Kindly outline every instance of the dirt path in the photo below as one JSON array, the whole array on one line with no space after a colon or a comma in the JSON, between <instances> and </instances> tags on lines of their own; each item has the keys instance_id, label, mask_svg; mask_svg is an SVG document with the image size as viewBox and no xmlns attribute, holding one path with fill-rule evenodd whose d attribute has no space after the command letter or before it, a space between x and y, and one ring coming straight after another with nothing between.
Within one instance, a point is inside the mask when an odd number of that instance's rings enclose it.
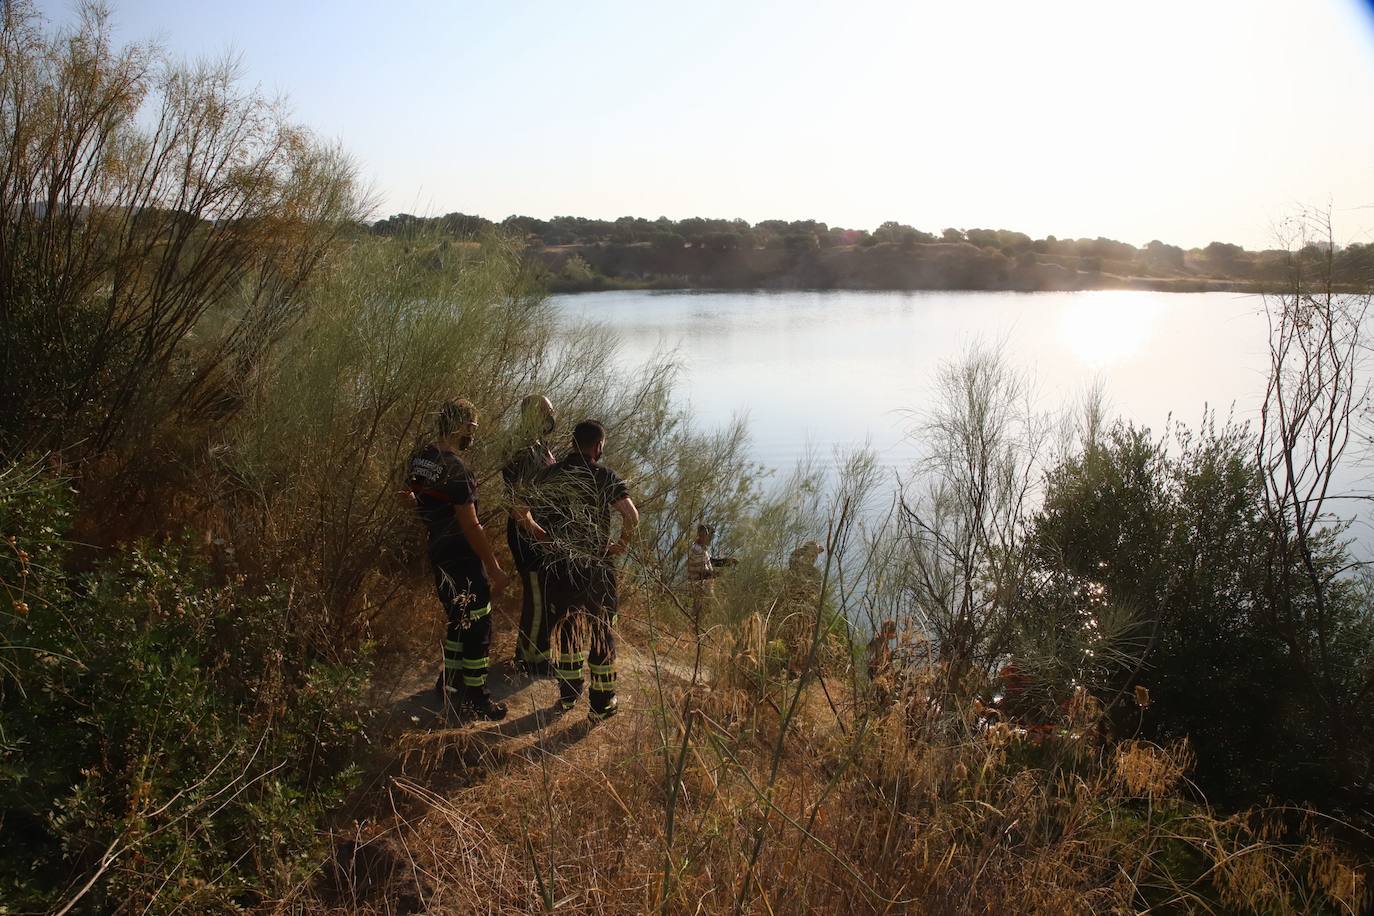
<instances>
[{"instance_id":1,"label":"dirt path","mask_svg":"<svg viewBox=\"0 0 1374 916\"><path fill-rule=\"evenodd\" d=\"M553 711L559 696L556 681L551 677L533 677L517 672L509 661L494 663L487 685L495 700L506 703L510 712L505 720L495 723L450 722L443 717L436 688L437 663L427 667L421 664L396 684L384 704L383 731L405 744L407 738L425 734L438 738L458 732L499 735L519 746L532 733L561 722L572 724L586 719L586 698L580 700L577 708L563 716ZM618 695L622 710L613 722L654 704L657 691L655 670L667 682L688 684L693 678L692 665L660 655L655 658L633 646L623 644L617 649ZM697 683L705 683L708 673L705 669L697 673Z\"/></svg>"},{"instance_id":2,"label":"dirt path","mask_svg":"<svg viewBox=\"0 0 1374 916\"><path fill-rule=\"evenodd\" d=\"M554 678L534 678L516 671L513 664L514 622L498 614L488 686L494 698L508 705L507 719L494 723L457 722L443 715L435 685L439 667L438 657L418 660L384 691L379 704L383 710L373 729L378 754L362 793L373 796L388 780L401 777L420 781L435 791L474 785L493 773L547 761L548 754L581 764L583 755L595 755L623 729L643 724L643 717L660 702L659 678L664 686L685 686L693 680L693 668L683 646L662 641L663 649L653 654L635 644L649 641L624 633L617 648L619 715L596 726L588 719L585 695L574 710L561 716L555 710L558 692ZM709 683L709 672L703 668L696 673L697 684Z\"/></svg>"},{"instance_id":3,"label":"dirt path","mask_svg":"<svg viewBox=\"0 0 1374 916\"><path fill-rule=\"evenodd\" d=\"M335 854L321 891L346 908L359 906L369 899L385 900L386 888L410 867L396 836L403 825L423 818L428 810L475 787L540 767L563 767L590 772L624 749L639 730L656 728L652 713L667 692L677 693L693 679L693 668L683 646L664 640L663 650L651 654L634 643L650 644L641 634L625 634L617 650L619 714L600 725L588 719L585 695L574 710L561 716L553 710L559 694L553 678L534 678L518 673L512 664L514 623L498 617L488 686L495 699L508 704L508 718L496 723L456 722L444 717L435 684L439 668L438 652L396 673L377 699L382 712L368 731L374 753L362 763L366 772L356 791L334 820ZM388 911L415 912L405 900L387 902ZM697 682L707 689L708 671L697 672Z\"/></svg>"}]
</instances>

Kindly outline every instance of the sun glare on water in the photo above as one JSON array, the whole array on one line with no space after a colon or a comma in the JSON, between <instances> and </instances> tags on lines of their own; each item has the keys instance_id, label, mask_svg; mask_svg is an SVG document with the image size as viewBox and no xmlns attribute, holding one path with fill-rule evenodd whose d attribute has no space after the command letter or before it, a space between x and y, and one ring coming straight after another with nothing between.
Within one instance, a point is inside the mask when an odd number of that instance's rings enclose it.
<instances>
[{"instance_id":1,"label":"sun glare on water","mask_svg":"<svg viewBox=\"0 0 1374 916\"><path fill-rule=\"evenodd\" d=\"M1158 320L1164 308L1156 295L1127 292L1115 295L1102 294L1066 305L1060 315L1059 340L1082 362L1095 370L1124 363L1138 356L1155 335Z\"/></svg>"}]
</instances>

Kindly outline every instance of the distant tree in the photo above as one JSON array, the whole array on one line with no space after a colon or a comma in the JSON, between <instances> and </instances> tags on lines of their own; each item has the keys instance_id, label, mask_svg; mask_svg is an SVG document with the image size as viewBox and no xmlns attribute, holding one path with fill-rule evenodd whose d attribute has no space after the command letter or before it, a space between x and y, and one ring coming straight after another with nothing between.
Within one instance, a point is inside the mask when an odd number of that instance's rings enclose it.
<instances>
[{"instance_id":1,"label":"distant tree","mask_svg":"<svg viewBox=\"0 0 1374 916\"><path fill-rule=\"evenodd\" d=\"M916 229L908 225L892 221L887 221L880 225L872 234L875 241L899 245L908 248L920 243L934 241L935 237L931 234Z\"/></svg>"},{"instance_id":2,"label":"distant tree","mask_svg":"<svg viewBox=\"0 0 1374 916\"><path fill-rule=\"evenodd\" d=\"M379 220L372 225L372 232L375 234L390 237L412 234L417 230L422 221L415 216L407 213L400 213L383 220Z\"/></svg>"},{"instance_id":3,"label":"distant tree","mask_svg":"<svg viewBox=\"0 0 1374 916\"><path fill-rule=\"evenodd\" d=\"M1031 246L1031 239L1023 233L1001 230L970 229L964 233L966 240L980 247L996 249L1009 254L1015 254L1027 249Z\"/></svg>"},{"instance_id":4,"label":"distant tree","mask_svg":"<svg viewBox=\"0 0 1374 916\"><path fill-rule=\"evenodd\" d=\"M647 222L640 218L625 216L617 219L610 229L610 240L620 244L632 244L647 238L649 230Z\"/></svg>"},{"instance_id":5,"label":"distant tree","mask_svg":"<svg viewBox=\"0 0 1374 916\"><path fill-rule=\"evenodd\" d=\"M839 246L859 243L861 239L868 236L868 232L846 229L839 227L831 227L827 233L828 244L832 246Z\"/></svg>"},{"instance_id":6,"label":"distant tree","mask_svg":"<svg viewBox=\"0 0 1374 916\"><path fill-rule=\"evenodd\" d=\"M547 238L549 226L547 222L530 217L517 215L512 215L504 219L500 225L503 230L509 234L522 239L533 237L542 241L546 244L560 244Z\"/></svg>"},{"instance_id":7,"label":"distant tree","mask_svg":"<svg viewBox=\"0 0 1374 916\"><path fill-rule=\"evenodd\" d=\"M1214 241L1208 244L1203 250L1204 255L1209 259L1221 263L1230 263L1237 259L1244 251L1242 247L1234 244Z\"/></svg>"},{"instance_id":8,"label":"distant tree","mask_svg":"<svg viewBox=\"0 0 1374 916\"><path fill-rule=\"evenodd\" d=\"M771 249L776 248L781 248L783 244L782 239L788 232L788 222L781 220L764 220L754 225L751 232L755 244L759 247Z\"/></svg>"},{"instance_id":9,"label":"distant tree","mask_svg":"<svg viewBox=\"0 0 1374 916\"><path fill-rule=\"evenodd\" d=\"M1102 237L1091 240L1085 239L1079 239L1080 254L1101 259L1122 260L1134 260L1140 252L1133 245Z\"/></svg>"},{"instance_id":10,"label":"distant tree","mask_svg":"<svg viewBox=\"0 0 1374 916\"><path fill-rule=\"evenodd\" d=\"M830 231L826 223L813 220L798 220L788 224L788 231L795 233L808 233L818 236L826 234Z\"/></svg>"},{"instance_id":11,"label":"distant tree","mask_svg":"<svg viewBox=\"0 0 1374 916\"><path fill-rule=\"evenodd\" d=\"M1184 251L1180 247L1169 245L1158 240L1152 240L1145 247L1146 263L1153 267L1169 269L1182 269L1184 265Z\"/></svg>"},{"instance_id":12,"label":"distant tree","mask_svg":"<svg viewBox=\"0 0 1374 916\"><path fill-rule=\"evenodd\" d=\"M945 228L941 234L942 240L946 242L958 242L966 240L964 234L961 230L952 228Z\"/></svg>"},{"instance_id":13,"label":"distant tree","mask_svg":"<svg viewBox=\"0 0 1374 916\"><path fill-rule=\"evenodd\" d=\"M998 248L995 231L976 228L972 228L964 232L965 239L972 244L985 248Z\"/></svg>"},{"instance_id":14,"label":"distant tree","mask_svg":"<svg viewBox=\"0 0 1374 916\"><path fill-rule=\"evenodd\" d=\"M439 220L442 231L460 238L469 238L477 236L491 228L493 224L490 220L477 216L454 212L446 215Z\"/></svg>"},{"instance_id":15,"label":"distant tree","mask_svg":"<svg viewBox=\"0 0 1374 916\"><path fill-rule=\"evenodd\" d=\"M719 231L707 233L700 237L701 247L715 251L735 251L743 247L743 240L740 233L731 231Z\"/></svg>"},{"instance_id":16,"label":"distant tree","mask_svg":"<svg viewBox=\"0 0 1374 916\"><path fill-rule=\"evenodd\" d=\"M685 240L681 235L673 231L656 230L649 239L652 247L658 250L678 250L684 246Z\"/></svg>"},{"instance_id":17,"label":"distant tree","mask_svg":"<svg viewBox=\"0 0 1374 916\"><path fill-rule=\"evenodd\" d=\"M1015 254L1029 250L1032 244L1032 239L1024 233L1007 230L998 230L999 243L1002 250L1009 254Z\"/></svg>"},{"instance_id":18,"label":"distant tree","mask_svg":"<svg viewBox=\"0 0 1374 916\"><path fill-rule=\"evenodd\" d=\"M707 220L693 217L681 220L677 225L677 231L694 247L698 247L702 242L703 237L707 232L714 231Z\"/></svg>"},{"instance_id":19,"label":"distant tree","mask_svg":"<svg viewBox=\"0 0 1374 916\"><path fill-rule=\"evenodd\" d=\"M1333 279L1343 283L1358 283L1366 286L1374 285L1374 244L1366 243L1353 243L1336 253L1333 262Z\"/></svg>"}]
</instances>

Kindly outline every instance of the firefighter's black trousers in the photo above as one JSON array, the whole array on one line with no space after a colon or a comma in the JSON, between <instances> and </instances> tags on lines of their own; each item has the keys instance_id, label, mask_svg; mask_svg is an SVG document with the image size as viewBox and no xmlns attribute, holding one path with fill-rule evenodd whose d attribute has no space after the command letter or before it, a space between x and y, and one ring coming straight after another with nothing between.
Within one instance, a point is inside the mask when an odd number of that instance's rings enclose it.
<instances>
[{"instance_id":1,"label":"firefighter's black trousers","mask_svg":"<svg viewBox=\"0 0 1374 916\"><path fill-rule=\"evenodd\" d=\"M550 660L550 636L545 601L543 577L539 568L541 564L537 550L519 536L514 521L509 521L507 528L507 541L522 585L522 599L520 620L516 643L516 659L527 664L547 664Z\"/></svg>"},{"instance_id":2,"label":"firefighter's black trousers","mask_svg":"<svg viewBox=\"0 0 1374 916\"><path fill-rule=\"evenodd\" d=\"M573 566L552 563L545 572L544 587L550 625L557 648L555 667L562 705L566 708L573 706L584 689L583 666L587 665L590 675L589 703L593 713L601 713L608 709L615 697L615 625L618 602L615 568L607 563L594 566Z\"/></svg>"},{"instance_id":3,"label":"firefighter's black trousers","mask_svg":"<svg viewBox=\"0 0 1374 916\"><path fill-rule=\"evenodd\" d=\"M491 600L489 584L478 560L470 556L431 556L436 588L447 615L447 631L443 646L443 684L450 697L473 697L485 694L491 633Z\"/></svg>"}]
</instances>

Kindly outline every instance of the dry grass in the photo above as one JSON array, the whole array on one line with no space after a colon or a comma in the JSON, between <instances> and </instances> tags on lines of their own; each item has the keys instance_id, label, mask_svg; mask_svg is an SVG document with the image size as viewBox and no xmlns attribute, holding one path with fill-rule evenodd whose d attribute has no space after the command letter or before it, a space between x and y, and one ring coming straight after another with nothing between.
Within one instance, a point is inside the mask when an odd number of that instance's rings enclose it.
<instances>
[{"instance_id":1,"label":"dry grass","mask_svg":"<svg viewBox=\"0 0 1374 916\"><path fill-rule=\"evenodd\" d=\"M1189 748L1098 741L1091 704L1079 704L1055 732L1035 738L1006 723L983 727L948 697L936 702L931 671L900 676L890 704L877 710L836 671L803 686L769 669L766 633L760 618L703 635L700 655L689 638L665 633L640 610L622 615L624 715L593 730L578 713L562 721L536 714L539 696L513 697L517 727L403 733L396 742L391 769L373 784L369 812L341 833L337 868L291 908L315 912L852 913L1358 912L1366 880L1361 867L1325 838L1311 815L1281 811L1218 816L1188 795ZM781 727L792 696L799 700L773 774Z\"/></svg>"}]
</instances>

